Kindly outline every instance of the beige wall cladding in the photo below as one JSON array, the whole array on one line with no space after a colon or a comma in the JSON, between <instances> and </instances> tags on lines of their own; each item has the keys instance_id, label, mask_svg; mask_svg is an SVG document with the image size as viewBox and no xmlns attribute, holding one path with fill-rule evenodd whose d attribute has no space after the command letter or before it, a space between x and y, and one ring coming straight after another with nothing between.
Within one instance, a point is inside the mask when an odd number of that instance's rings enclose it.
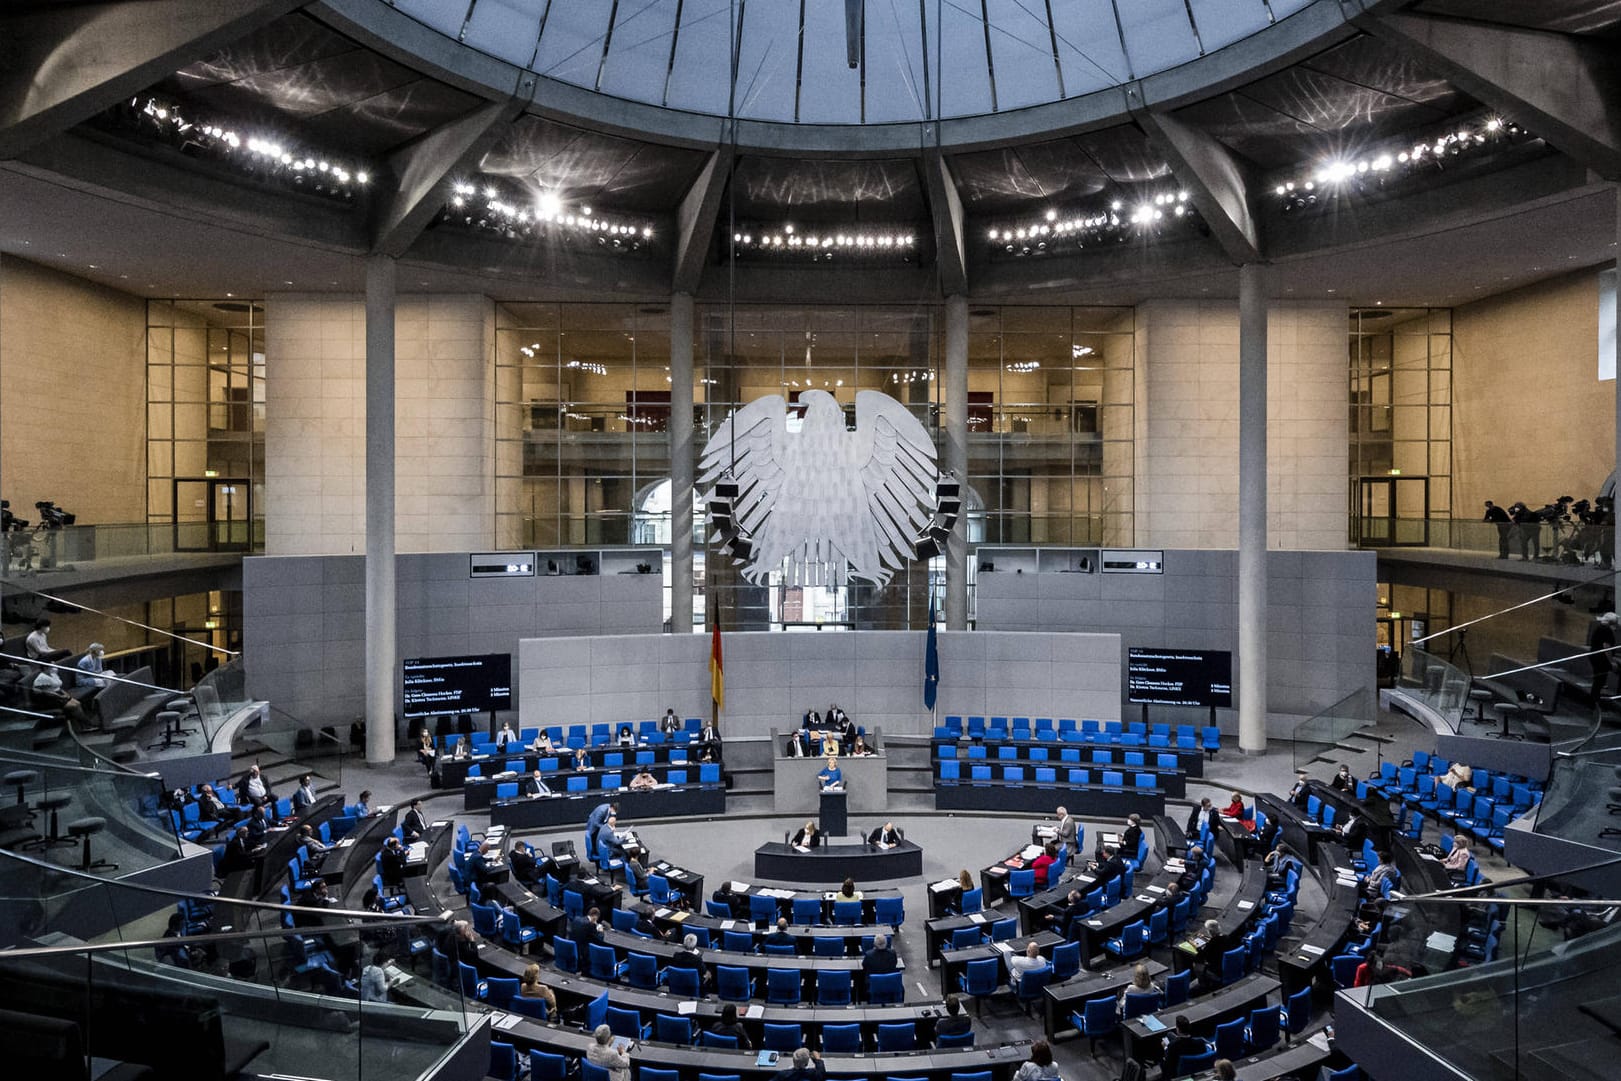
<instances>
[{"instance_id":1,"label":"beige wall cladding","mask_svg":"<svg viewBox=\"0 0 1621 1081\"><path fill-rule=\"evenodd\" d=\"M275 555L347 554L364 552L365 328L362 298L277 294L266 298L267 501L266 552ZM491 335L494 315L489 300L479 296L401 296L396 315L396 506L397 551L412 552L477 549L492 543L493 495L489 455L493 452Z\"/></svg>"},{"instance_id":2,"label":"beige wall cladding","mask_svg":"<svg viewBox=\"0 0 1621 1081\"><path fill-rule=\"evenodd\" d=\"M1455 309L1453 320L1454 515L1464 519L1479 519L1486 498L1505 506L1520 499L1535 507L1564 494L1591 499L1613 466L1615 454L1615 382L1597 380L1598 291L1596 270L1586 270Z\"/></svg>"},{"instance_id":3,"label":"beige wall cladding","mask_svg":"<svg viewBox=\"0 0 1621 1081\"><path fill-rule=\"evenodd\" d=\"M1154 301L1139 306L1137 329L1137 545L1169 548L1231 548L1237 544L1238 462L1238 312L1232 301ZM1347 308L1342 305L1273 304L1269 314L1269 541L1277 549L1337 549L1346 547L1347 421Z\"/></svg>"},{"instance_id":4,"label":"beige wall cladding","mask_svg":"<svg viewBox=\"0 0 1621 1081\"><path fill-rule=\"evenodd\" d=\"M0 262L0 433L5 495L18 515L36 522L35 501L50 499L77 515L81 524L143 522L146 516L145 400L146 305L141 299L9 256Z\"/></svg>"}]
</instances>

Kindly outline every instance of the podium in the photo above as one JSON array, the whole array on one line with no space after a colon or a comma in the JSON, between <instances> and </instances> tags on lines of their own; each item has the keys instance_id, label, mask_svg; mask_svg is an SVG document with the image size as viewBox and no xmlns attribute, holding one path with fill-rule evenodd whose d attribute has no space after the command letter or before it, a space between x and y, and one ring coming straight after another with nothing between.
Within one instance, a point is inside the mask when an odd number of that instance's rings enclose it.
<instances>
[{"instance_id":1,"label":"podium","mask_svg":"<svg viewBox=\"0 0 1621 1081\"><path fill-rule=\"evenodd\" d=\"M820 792L819 820L822 832L829 837L842 837L848 833L847 792L841 787L832 791L825 789Z\"/></svg>"}]
</instances>

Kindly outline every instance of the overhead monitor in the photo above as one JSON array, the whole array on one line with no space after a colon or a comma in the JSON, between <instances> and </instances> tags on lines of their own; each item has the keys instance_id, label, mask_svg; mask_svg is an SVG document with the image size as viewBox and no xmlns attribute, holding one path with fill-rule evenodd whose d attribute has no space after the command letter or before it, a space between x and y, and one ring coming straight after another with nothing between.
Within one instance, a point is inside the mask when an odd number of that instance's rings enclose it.
<instances>
[{"instance_id":1,"label":"overhead monitor","mask_svg":"<svg viewBox=\"0 0 1621 1081\"><path fill-rule=\"evenodd\" d=\"M1141 704L1204 707L1230 707L1232 703L1232 654L1228 651L1209 651L1163 648L1129 648L1128 653L1128 702Z\"/></svg>"},{"instance_id":2,"label":"overhead monitor","mask_svg":"<svg viewBox=\"0 0 1621 1081\"><path fill-rule=\"evenodd\" d=\"M409 659L404 662L403 710L407 717L484 712L511 709L511 655L499 654Z\"/></svg>"}]
</instances>

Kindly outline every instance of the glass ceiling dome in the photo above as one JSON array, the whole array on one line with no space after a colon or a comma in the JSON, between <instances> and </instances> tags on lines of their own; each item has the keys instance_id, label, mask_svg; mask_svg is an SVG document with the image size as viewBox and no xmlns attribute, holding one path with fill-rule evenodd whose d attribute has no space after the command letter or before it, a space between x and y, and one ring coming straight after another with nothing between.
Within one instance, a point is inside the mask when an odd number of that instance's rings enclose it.
<instances>
[{"instance_id":1,"label":"glass ceiling dome","mask_svg":"<svg viewBox=\"0 0 1621 1081\"><path fill-rule=\"evenodd\" d=\"M394 9L467 49L600 98L685 113L772 125L839 126L901 124L999 115L1118 88L1200 60L1240 41L1261 42L1288 17L1314 5L1314 0L389 0ZM1254 67L1274 57L1272 48L1248 48L1241 60ZM549 90L543 82L532 90L536 104L546 105ZM736 37L736 87L731 86L730 45ZM1280 50L1291 46L1291 34L1275 35ZM616 118L636 127L637 117Z\"/></svg>"}]
</instances>

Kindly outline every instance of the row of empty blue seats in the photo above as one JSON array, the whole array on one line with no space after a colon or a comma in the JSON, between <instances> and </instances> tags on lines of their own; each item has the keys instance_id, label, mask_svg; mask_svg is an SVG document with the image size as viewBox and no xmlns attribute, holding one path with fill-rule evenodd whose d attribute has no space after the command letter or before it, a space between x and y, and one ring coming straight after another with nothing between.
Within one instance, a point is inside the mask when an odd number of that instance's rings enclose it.
<instances>
[{"instance_id":1,"label":"row of empty blue seats","mask_svg":"<svg viewBox=\"0 0 1621 1081\"><path fill-rule=\"evenodd\" d=\"M1056 761L1062 764L1078 764L1084 761L1093 765L1104 766L1122 765L1127 768L1142 768L1150 766L1163 770L1175 770L1180 768L1178 755L1174 752L1138 750L1122 750L1118 752L1111 748L1095 748L1088 751L1073 747L1060 748ZM995 748L998 764L1009 764L1022 762L1037 763L1052 761L1050 748L1040 746L1021 747L1013 745L1002 745ZM963 749L960 755L957 744L941 744L936 746L936 755L941 760L965 759L971 762L989 759L991 747L983 744L973 744ZM1155 756L1151 764L1146 757L1150 754Z\"/></svg>"},{"instance_id":2,"label":"row of empty blue seats","mask_svg":"<svg viewBox=\"0 0 1621 1081\"><path fill-rule=\"evenodd\" d=\"M1038 767L1028 772L1025 766L1005 765L999 767L1000 773L993 775L992 765L972 765L966 779L968 783L1000 781L1006 783L1023 783L1027 780L1038 785L1059 783L1059 770L1054 767ZM1064 771L1064 783L1071 785L1101 785L1106 787L1156 789L1161 785L1159 775L1152 773L1134 773L1128 785L1124 771L1106 770L1098 771L1098 780L1093 780L1093 770L1072 768ZM938 763L937 781L951 785L964 781L959 762L947 760Z\"/></svg>"}]
</instances>

